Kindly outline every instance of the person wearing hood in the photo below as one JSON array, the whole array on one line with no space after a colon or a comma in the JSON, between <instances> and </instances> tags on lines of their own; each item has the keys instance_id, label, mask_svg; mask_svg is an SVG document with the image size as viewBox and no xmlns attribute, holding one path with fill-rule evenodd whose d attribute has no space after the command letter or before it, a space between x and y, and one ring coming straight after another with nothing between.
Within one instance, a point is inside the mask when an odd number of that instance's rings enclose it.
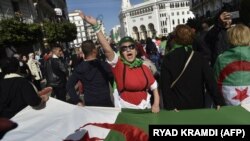
<instances>
[{"instance_id":1,"label":"person wearing hood","mask_svg":"<svg viewBox=\"0 0 250 141\"><path fill-rule=\"evenodd\" d=\"M150 108L153 113L156 113L160 111L159 103L160 101L157 85L158 85L153 75L147 66L143 65L143 60L136 58L137 51L136 50L135 41L130 37L124 37L120 40L119 45L120 57L116 54L110 46L108 42L101 31L101 28L96 19L90 16L83 15L81 12L80 16L88 23L92 25L93 29L97 35L98 38L103 49L108 62L112 68L112 71L114 75L120 97L120 107L122 108L141 109L145 109ZM150 100L150 95L147 93L150 88L153 91L154 101L151 108Z\"/></svg>"},{"instance_id":2,"label":"person wearing hood","mask_svg":"<svg viewBox=\"0 0 250 141\"><path fill-rule=\"evenodd\" d=\"M69 78L66 87L70 97L70 103L76 104L80 106L95 106L110 107L114 107L114 106L111 100L109 82L113 77L111 69L107 62L104 62L97 59L98 51L94 43L90 40L88 40L83 42L81 47L85 58L84 59L74 70L73 73ZM79 80L81 81L84 87L84 101L81 100L77 94L75 88L75 86Z\"/></svg>"}]
</instances>

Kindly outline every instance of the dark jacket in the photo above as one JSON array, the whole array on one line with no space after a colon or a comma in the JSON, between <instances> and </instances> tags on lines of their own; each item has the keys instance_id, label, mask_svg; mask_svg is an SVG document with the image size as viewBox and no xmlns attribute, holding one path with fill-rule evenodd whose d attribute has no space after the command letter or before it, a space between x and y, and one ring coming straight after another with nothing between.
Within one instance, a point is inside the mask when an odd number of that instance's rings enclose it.
<instances>
[{"instance_id":1,"label":"dark jacket","mask_svg":"<svg viewBox=\"0 0 250 141\"><path fill-rule=\"evenodd\" d=\"M173 88L170 88L171 83L178 77L182 70L191 52L191 49L187 51L183 48L178 48L164 57L161 69L161 87L163 98L164 108L171 110L175 108L180 109L188 109L205 108L205 86L211 96L213 100L216 105L224 105L224 101L222 96L219 92L217 86L214 75L211 68L209 66L207 61L202 57L200 53L195 52L191 60L183 74L177 82Z\"/></svg>"},{"instance_id":2,"label":"dark jacket","mask_svg":"<svg viewBox=\"0 0 250 141\"><path fill-rule=\"evenodd\" d=\"M84 61L78 65L72 75L70 76L66 87L71 99L72 103L76 103L80 101L79 97L76 93L75 88L76 83L80 80L83 84L84 90L84 95L85 105L90 106L104 106L109 107L113 106L110 95L109 80L113 79L113 75L110 66L105 62L100 61L96 59L97 60L88 61Z\"/></svg>"},{"instance_id":3,"label":"dark jacket","mask_svg":"<svg viewBox=\"0 0 250 141\"><path fill-rule=\"evenodd\" d=\"M34 88L29 81L22 77L12 77L14 78L9 78L0 80L0 117L12 118L13 116L29 105L32 106L37 106L41 103L41 99L37 94L37 93Z\"/></svg>"},{"instance_id":4,"label":"dark jacket","mask_svg":"<svg viewBox=\"0 0 250 141\"><path fill-rule=\"evenodd\" d=\"M68 74L68 70L64 63L58 58L50 58L49 60L45 62L45 70L46 68L45 76L47 81L47 85L49 86L56 87L65 87L66 83L66 78Z\"/></svg>"},{"instance_id":5,"label":"dark jacket","mask_svg":"<svg viewBox=\"0 0 250 141\"><path fill-rule=\"evenodd\" d=\"M223 27L218 23L213 26L215 27L211 27L213 28L209 30L205 37L205 42L207 46L210 50L211 54L210 53L211 62L211 66L213 66L218 56L226 50L230 48L231 47L229 43L227 33L227 29Z\"/></svg>"}]
</instances>

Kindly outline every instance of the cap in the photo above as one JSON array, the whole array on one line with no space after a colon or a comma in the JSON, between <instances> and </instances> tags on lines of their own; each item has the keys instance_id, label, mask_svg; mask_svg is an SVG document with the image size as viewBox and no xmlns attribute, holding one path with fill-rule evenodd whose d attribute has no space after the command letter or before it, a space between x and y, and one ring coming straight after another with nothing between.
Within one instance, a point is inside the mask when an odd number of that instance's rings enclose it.
<instances>
[{"instance_id":1,"label":"cap","mask_svg":"<svg viewBox=\"0 0 250 141\"><path fill-rule=\"evenodd\" d=\"M123 37L119 42L119 46L124 43L127 42L135 43L134 39L132 37L126 36L127 37Z\"/></svg>"}]
</instances>

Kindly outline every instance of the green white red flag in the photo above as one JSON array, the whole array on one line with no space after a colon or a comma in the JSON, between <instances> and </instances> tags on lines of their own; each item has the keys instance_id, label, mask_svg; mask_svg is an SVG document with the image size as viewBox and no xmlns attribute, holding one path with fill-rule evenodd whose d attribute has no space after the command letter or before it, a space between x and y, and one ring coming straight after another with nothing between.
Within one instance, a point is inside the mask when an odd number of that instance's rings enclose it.
<instances>
[{"instance_id":1,"label":"green white red flag","mask_svg":"<svg viewBox=\"0 0 250 141\"><path fill-rule=\"evenodd\" d=\"M230 105L234 105L249 104L250 102L250 47L243 46L241 47L236 47L228 50L219 56L216 62L214 67L215 69L215 74L219 88L223 95L227 104Z\"/></svg>"}]
</instances>

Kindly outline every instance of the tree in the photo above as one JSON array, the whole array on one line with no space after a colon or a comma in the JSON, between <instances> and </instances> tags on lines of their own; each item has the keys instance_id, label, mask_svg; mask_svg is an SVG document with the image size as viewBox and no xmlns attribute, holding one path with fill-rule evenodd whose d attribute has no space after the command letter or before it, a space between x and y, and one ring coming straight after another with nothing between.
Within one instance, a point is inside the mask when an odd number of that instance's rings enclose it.
<instances>
[{"instance_id":1,"label":"tree","mask_svg":"<svg viewBox=\"0 0 250 141\"><path fill-rule=\"evenodd\" d=\"M4 19L1 21L0 22L0 44L8 46L12 46L11 45L18 47L23 44L32 44L42 38L42 33L41 29L39 25L34 23L32 24L23 23L23 22L15 18L10 18L12 19Z\"/></svg>"},{"instance_id":2,"label":"tree","mask_svg":"<svg viewBox=\"0 0 250 141\"><path fill-rule=\"evenodd\" d=\"M59 23L46 21L44 24L45 36L48 40L49 43L64 42L69 42L74 40L75 38L76 40L77 30L76 25L67 21L64 21Z\"/></svg>"}]
</instances>

